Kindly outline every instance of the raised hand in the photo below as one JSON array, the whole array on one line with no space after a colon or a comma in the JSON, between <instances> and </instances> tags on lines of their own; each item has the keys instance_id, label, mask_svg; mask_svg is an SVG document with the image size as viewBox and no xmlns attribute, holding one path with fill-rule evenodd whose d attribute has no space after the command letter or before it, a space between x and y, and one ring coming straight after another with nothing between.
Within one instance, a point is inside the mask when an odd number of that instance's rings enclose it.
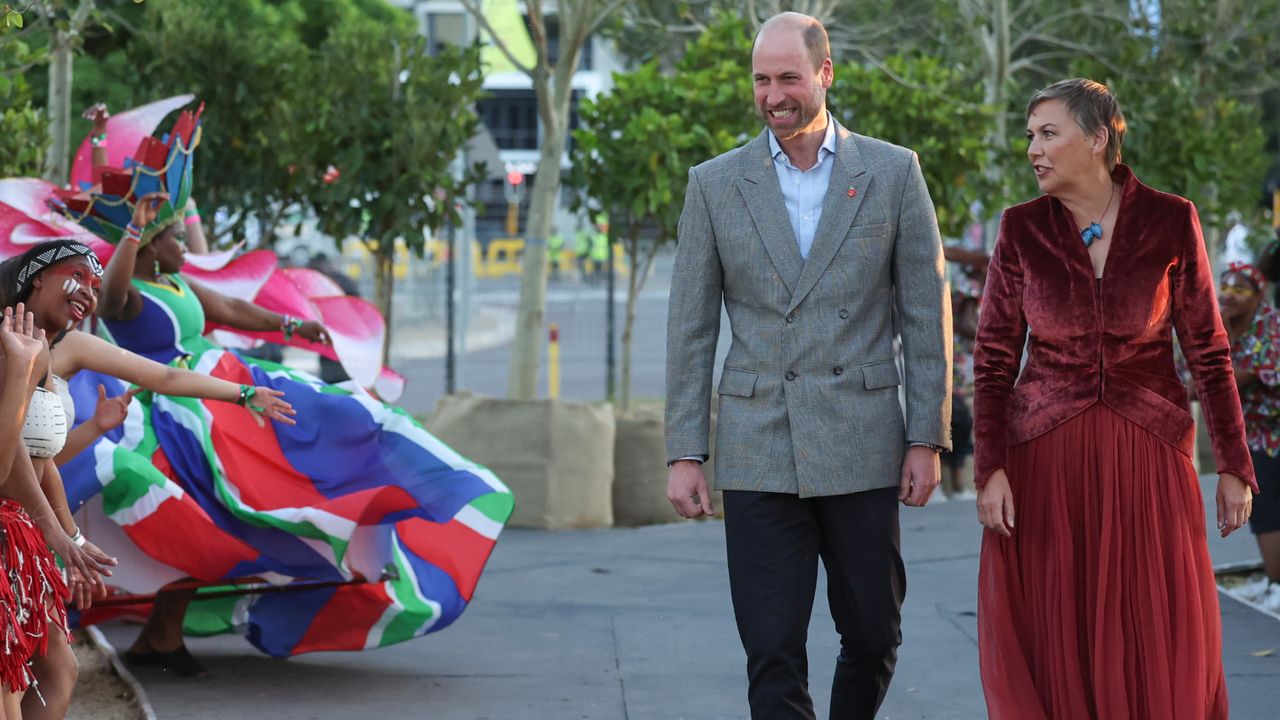
<instances>
[{"instance_id":1,"label":"raised hand","mask_svg":"<svg viewBox=\"0 0 1280 720\"><path fill-rule=\"evenodd\" d=\"M120 395L107 398L105 386L98 384L98 400L92 420L96 429L101 433L105 433L121 425L127 417L130 400L144 389L140 387L131 388Z\"/></svg>"},{"instance_id":2,"label":"raised hand","mask_svg":"<svg viewBox=\"0 0 1280 720\"><path fill-rule=\"evenodd\" d=\"M105 103L96 103L85 110L82 114L83 118L92 122L93 126L93 135L99 135L105 133L106 129L107 121L110 117L110 113Z\"/></svg>"},{"instance_id":3,"label":"raised hand","mask_svg":"<svg viewBox=\"0 0 1280 720\"><path fill-rule=\"evenodd\" d=\"M34 371L40 371L45 349L45 331L35 326L33 314L25 309L24 303L19 303L14 307L6 307L0 323L0 349L6 357L17 363L15 367L26 366Z\"/></svg>"},{"instance_id":4,"label":"raised hand","mask_svg":"<svg viewBox=\"0 0 1280 720\"><path fill-rule=\"evenodd\" d=\"M171 195L162 191L156 191L145 195L136 202L132 221L133 225L140 229L144 229L154 221L159 213L161 203L168 203Z\"/></svg>"}]
</instances>

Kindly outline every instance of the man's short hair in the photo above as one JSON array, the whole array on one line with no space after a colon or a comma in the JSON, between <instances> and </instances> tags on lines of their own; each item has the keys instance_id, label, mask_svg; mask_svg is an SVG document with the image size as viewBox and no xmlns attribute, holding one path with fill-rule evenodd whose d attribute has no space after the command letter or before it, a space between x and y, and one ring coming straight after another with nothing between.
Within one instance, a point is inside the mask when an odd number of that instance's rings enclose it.
<instances>
[{"instance_id":1,"label":"man's short hair","mask_svg":"<svg viewBox=\"0 0 1280 720\"><path fill-rule=\"evenodd\" d=\"M829 59L831 54L828 33L820 21L810 16L794 12L784 12L770 18L762 24L753 43L753 48L762 33L776 25L783 25L800 31L814 68L820 68L825 60Z\"/></svg>"},{"instance_id":2,"label":"man's short hair","mask_svg":"<svg viewBox=\"0 0 1280 720\"><path fill-rule=\"evenodd\" d=\"M1120 160L1122 146L1127 127L1124 115L1112 91L1104 84L1085 78L1077 78L1058 81L1035 93L1027 105L1026 114L1027 120L1040 103L1054 99L1061 100L1075 119L1085 135L1089 136L1104 126L1108 131L1106 158L1109 169L1113 169Z\"/></svg>"}]
</instances>

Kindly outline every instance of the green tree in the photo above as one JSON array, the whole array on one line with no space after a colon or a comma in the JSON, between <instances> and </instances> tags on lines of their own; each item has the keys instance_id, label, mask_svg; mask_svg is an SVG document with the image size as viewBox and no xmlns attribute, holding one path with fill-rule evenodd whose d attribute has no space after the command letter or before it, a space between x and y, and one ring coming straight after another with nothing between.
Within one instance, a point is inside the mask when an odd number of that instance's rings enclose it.
<instances>
[{"instance_id":1,"label":"green tree","mask_svg":"<svg viewBox=\"0 0 1280 720\"><path fill-rule=\"evenodd\" d=\"M0 177L39 175L43 167L48 137L48 124L44 111L34 102L33 93L23 73L29 68L43 62L43 54L33 49L21 35L23 26L22 15L7 5L0 8L0 53Z\"/></svg>"},{"instance_id":2,"label":"green tree","mask_svg":"<svg viewBox=\"0 0 1280 720\"><path fill-rule=\"evenodd\" d=\"M924 55L904 56L894 55L881 59L879 67L856 63L843 63L835 68L833 84L828 94L828 108L851 130L911 148L918 154L943 234L958 236L970 217L970 206L977 200L994 210L999 200L997 184L983 173L993 157L987 134L994 111L980 103L982 88L975 83L965 88L963 78L936 58Z\"/></svg>"},{"instance_id":3,"label":"green tree","mask_svg":"<svg viewBox=\"0 0 1280 720\"><path fill-rule=\"evenodd\" d=\"M554 15L558 23L558 47L552 48L548 19L543 0L527 0L527 14L535 61L531 67L512 53L505 40L494 31L478 0L461 0L463 4L515 68L530 77L536 97L540 125L539 162L531 189L522 272L520 301L508 381L508 396L518 399L532 399L536 393L539 357L538 346L543 335L548 265L546 240L550 235L554 211L562 182L561 163L569 132L572 79L577 70L583 48L589 38L621 4L623 0L560 0L555 5Z\"/></svg>"},{"instance_id":4,"label":"green tree","mask_svg":"<svg viewBox=\"0 0 1280 720\"><path fill-rule=\"evenodd\" d=\"M410 30L354 24L337 27L314 53L304 78L313 91L306 143L314 148L309 166L298 166L298 176L309 179L302 190L323 231L338 240L357 237L376 259L376 301L390 329L392 319L393 269L398 238L412 251L421 255L428 231L437 232L446 222L457 222L457 207L467 187L481 179L481 168L472 166L459 175L452 164L479 125L473 106L483 90L478 48L450 49L428 56L425 38ZM338 178L323 180L327 166L337 169ZM387 333L382 358L386 361L392 334Z\"/></svg>"},{"instance_id":5,"label":"green tree","mask_svg":"<svg viewBox=\"0 0 1280 720\"><path fill-rule=\"evenodd\" d=\"M584 191L590 210L608 213L610 240L622 244L630 265L623 328L618 406L625 411L630 405L632 343L636 301L650 273L656 252L675 236L690 167L738 146L758 124L750 112L750 79L742 64L751 47L742 19L723 18L695 42L670 76L662 72L660 59L654 59L629 74L614 76L615 84L610 94L584 101L579 109L580 127L573 133L578 146L569 182Z\"/></svg>"}]
</instances>

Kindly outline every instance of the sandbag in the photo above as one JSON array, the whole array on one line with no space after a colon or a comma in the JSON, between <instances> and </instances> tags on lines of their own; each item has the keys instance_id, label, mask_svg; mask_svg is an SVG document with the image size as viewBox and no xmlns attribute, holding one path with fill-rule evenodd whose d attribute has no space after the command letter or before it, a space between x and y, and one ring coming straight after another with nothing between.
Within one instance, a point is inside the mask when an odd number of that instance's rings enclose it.
<instances>
[{"instance_id":1,"label":"sandbag","mask_svg":"<svg viewBox=\"0 0 1280 720\"><path fill-rule=\"evenodd\" d=\"M613 502L615 524L619 526L634 526L674 522L681 519L666 497L667 468L663 419L660 410L639 410L619 413L615 416L616 432ZM711 456L702 467L709 484L714 482L714 447ZM720 492L713 491L712 502L718 516L722 514L722 497ZM713 399L711 416L710 437L715 438L716 406Z\"/></svg>"},{"instance_id":2,"label":"sandbag","mask_svg":"<svg viewBox=\"0 0 1280 720\"><path fill-rule=\"evenodd\" d=\"M613 523L613 493L615 425L612 407L543 399L515 400L484 397L462 393L441 398L426 426L429 431L460 454L491 469L512 491L516 505L508 526L555 529L611 527Z\"/></svg>"}]
</instances>

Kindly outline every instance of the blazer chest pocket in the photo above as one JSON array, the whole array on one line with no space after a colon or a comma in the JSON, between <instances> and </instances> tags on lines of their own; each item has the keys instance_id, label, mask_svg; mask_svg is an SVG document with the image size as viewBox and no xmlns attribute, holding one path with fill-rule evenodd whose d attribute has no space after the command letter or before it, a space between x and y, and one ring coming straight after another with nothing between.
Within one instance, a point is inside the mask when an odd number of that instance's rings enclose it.
<instances>
[{"instance_id":1,"label":"blazer chest pocket","mask_svg":"<svg viewBox=\"0 0 1280 720\"><path fill-rule=\"evenodd\" d=\"M901 383L896 363L891 360L862 366L864 387L868 390L896 387Z\"/></svg>"},{"instance_id":2,"label":"blazer chest pocket","mask_svg":"<svg viewBox=\"0 0 1280 720\"><path fill-rule=\"evenodd\" d=\"M868 259L880 257L887 252L887 240L889 236L889 226L886 222L877 224L859 225L852 226L847 235L847 241L856 246L858 251L862 257Z\"/></svg>"},{"instance_id":3,"label":"blazer chest pocket","mask_svg":"<svg viewBox=\"0 0 1280 720\"><path fill-rule=\"evenodd\" d=\"M753 397L758 376L757 372L747 371L734 368L724 368L718 387L718 394L723 395L741 397Z\"/></svg>"},{"instance_id":4,"label":"blazer chest pocket","mask_svg":"<svg viewBox=\"0 0 1280 720\"><path fill-rule=\"evenodd\" d=\"M878 223L866 225L857 225L850 227L846 237L850 239L876 239L883 238L888 236L889 227L888 223Z\"/></svg>"}]
</instances>

